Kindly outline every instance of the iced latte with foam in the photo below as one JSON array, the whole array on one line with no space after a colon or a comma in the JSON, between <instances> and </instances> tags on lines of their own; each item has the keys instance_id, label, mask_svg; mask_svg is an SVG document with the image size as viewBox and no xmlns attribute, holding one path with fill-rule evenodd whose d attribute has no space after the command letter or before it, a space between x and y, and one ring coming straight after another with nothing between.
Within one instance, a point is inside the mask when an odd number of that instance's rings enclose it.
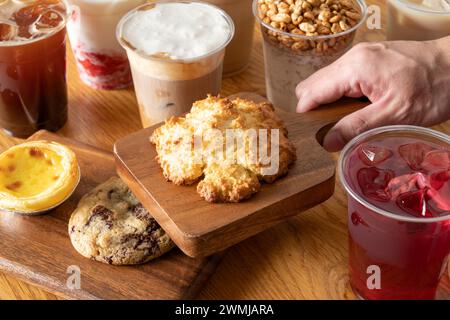
<instances>
[{"instance_id":1,"label":"iced latte with foam","mask_svg":"<svg viewBox=\"0 0 450 320\"><path fill-rule=\"evenodd\" d=\"M181 115L189 110L193 102L205 98L208 94L217 95L220 91L225 48L234 36L234 26L232 20L223 10L211 5L193 1L163 1L141 6L127 14L118 25L117 34L119 41L126 50L130 62L135 89L142 121L144 128L159 123L173 116Z\"/></svg>"}]
</instances>

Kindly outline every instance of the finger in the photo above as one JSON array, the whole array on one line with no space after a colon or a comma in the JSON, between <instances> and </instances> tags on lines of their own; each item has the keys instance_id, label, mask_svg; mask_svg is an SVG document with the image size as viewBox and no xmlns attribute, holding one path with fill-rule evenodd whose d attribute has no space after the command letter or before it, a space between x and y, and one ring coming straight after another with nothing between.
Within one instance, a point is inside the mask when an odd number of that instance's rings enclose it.
<instances>
[{"instance_id":1,"label":"finger","mask_svg":"<svg viewBox=\"0 0 450 320\"><path fill-rule=\"evenodd\" d=\"M396 121L389 117L389 114L385 115L385 111L383 108L384 102L379 101L349 115L340 120L328 133L325 137L323 145L326 150L330 152L335 152L340 150L353 138L363 132L381 126L391 124Z\"/></svg>"},{"instance_id":2,"label":"finger","mask_svg":"<svg viewBox=\"0 0 450 320\"><path fill-rule=\"evenodd\" d=\"M344 96L353 97L360 97L364 95L362 91L357 77L358 73L354 68L352 64L348 64L345 60L343 62L338 61L318 71L305 80L298 84L296 91L297 98L299 99L297 106L297 112L301 113L309 111L323 104L330 103L339 99Z\"/></svg>"}]
</instances>

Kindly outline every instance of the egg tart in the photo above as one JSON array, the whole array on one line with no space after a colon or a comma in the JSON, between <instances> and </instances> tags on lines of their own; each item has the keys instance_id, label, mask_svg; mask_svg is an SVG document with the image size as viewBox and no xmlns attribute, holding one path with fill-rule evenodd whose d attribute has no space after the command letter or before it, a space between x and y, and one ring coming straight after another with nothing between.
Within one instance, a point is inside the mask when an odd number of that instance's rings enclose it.
<instances>
[{"instance_id":1,"label":"egg tart","mask_svg":"<svg viewBox=\"0 0 450 320\"><path fill-rule=\"evenodd\" d=\"M72 194L79 182L80 178L80 171L75 153L68 148L58 143L45 141L32 141L15 146L9 149L0 155L0 210L9 211L26 214L37 214L42 213L57 206L63 202Z\"/></svg>"}]
</instances>

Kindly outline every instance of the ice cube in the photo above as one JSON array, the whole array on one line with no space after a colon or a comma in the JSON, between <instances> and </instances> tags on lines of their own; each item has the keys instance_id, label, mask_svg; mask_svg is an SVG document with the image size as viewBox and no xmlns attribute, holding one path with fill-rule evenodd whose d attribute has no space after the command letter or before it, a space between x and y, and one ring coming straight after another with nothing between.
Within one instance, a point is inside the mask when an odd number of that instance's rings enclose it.
<instances>
[{"instance_id":1,"label":"ice cube","mask_svg":"<svg viewBox=\"0 0 450 320\"><path fill-rule=\"evenodd\" d=\"M430 184L432 188L436 190L440 190L444 185L450 181L450 170L445 170L447 171L436 172L431 175L430 180Z\"/></svg>"},{"instance_id":2,"label":"ice cube","mask_svg":"<svg viewBox=\"0 0 450 320\"><path fill-rule=\"evenodd\" d=\"M17 11L13 14L12 18L18 25L25 26L29 26L38 19L40 15L44 14L47 10L58 10L62 14L65 12L65 7L61 1L62 0L41 0L37 1L24 1L24 4L28 4Z\"/></svg>"},{"instance_id":3,"label":"ice cube","mask_svg":"<svg viewBox=\"0 0 450 320\"><path fill-rule=\"evenodd\" d=\"M1 23L0 24L0 41L6 41L13 40L17 35L17 26L3 22Z\"/></svg>"},{"instance_id":4,"label":"ice cube","mask_svg":"<svg viewBox=\"0 0 450 320\"><path fill-rule=\"evenodd\" d=\"M370 166L373 165L379 164L384 161L392 155L392 151L384 147L376 145L370 144L362 144L358 149L358 153L359 157L365 164Z\"/></svg>"},{"instance_id":5,"label":"ice cube","mask_svg":"<svg viewBox=\"0 0 450 320\"><path fill-rule=\"evenodd\" d=\"M435 209L435 211L450 211L450 199L447 199L437 191L431 188L427 190L427 197L429 198L428 202L429 206Z\"/></svg>"},{"instance_id":6,"label":"ice cube","mask_svg":"<svg viewBox=\"0 0 450 320\"><path fill-rule=\"evenodd\" d=\"M64 20L64 19L59 12L52 10L50 10L46 12L39 16L38 20L35 22L35 26L37 30L41 30L52 29L60 25Z\"/></svg>"},{"instance_id":7,"label":"ice cube","mask_svg":"<svg viewBox=\"0 0 450 320\"><path fill-rule=\"evenodd\" d=\"M386 191L391 197L395 199L401 194L409 192L423 189L430 186L429 178L422 173L418 172L420 173L406 174L401 176L395 177L389 181Z\"/></svg>"},{"instance_id":8,"label":"ice cube","mask_svg":"<svg viewBox=\"0 0 450 320\"><path fill-rule=\"evenodd\" d=\"M428 188L425 189L403 193L397 197L396 202L397 206L405 212L412 215L419 217L431 217L433 216L432 212L428 209L427 205L426 196Z\"/></svg>"},{"instance_id":9,"label":"ice cube","mask_svg":"<svg viewBox=\"0 0 450 320\"><path fill-rule=\"evenodd\" d=\"M420 142L415 143L407 144L399 146L398 151L401 156L406 162L411 169L416 170L420 170L420 166L424 159L425 155L434 149L430 146Z\"/></svg>"},{"instance_id":10,"label":"ice cube","mask_svg":"<svg viewBox=\"0 0 450 320\"><path fill-rule=\"evenodd\" d=\"M445 150L434 150L427 153L421 165L422 168L427 170L430 171L434 171L438 170L443 169L445 170L450 169L450 152Z\"/></svg>"},{"instance_id":11,"label":"ice cube","mask_svg":"<svg viewBox=\"0 0 450 320\"><path fill-rule=\"evenodd\" d=\"M372 167L370 168L363 168L358 171L357 176L358 183L364 195L371 199L383 202L386 202L390 200L390 195L386 192L386 188L390 180L394 177L394 173L389 170L383 170Z\"/></svg>"},{"instance_id":12,"label":"ice cube","mask_svg":"<svg viewBox=\"0 0 450 320\"><path fill-rule=\"evenodd\" d=\"M18 37L24 39L28 39L32 38L32 33L30 32L30 28L27 26L19 26L18 29Z\"/></svg>"}]
</instances>

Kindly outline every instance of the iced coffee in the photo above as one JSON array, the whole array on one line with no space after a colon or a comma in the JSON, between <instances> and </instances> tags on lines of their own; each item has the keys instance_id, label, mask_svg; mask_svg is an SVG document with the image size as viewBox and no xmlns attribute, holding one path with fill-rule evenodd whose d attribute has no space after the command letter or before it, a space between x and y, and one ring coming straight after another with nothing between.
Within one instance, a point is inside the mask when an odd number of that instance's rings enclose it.
<instances>
[{"instance_id":1,"label":"iced coffee","mask_svg":"<svg viewBox=\"0 0 450 320\"><path fill-rule=\"evenodd\" d=\"M235 35L233 39L226 49L223 72L225 76L230 76L235 75L245 70L250 61L253 44L254 25L255 21L252 11L252 0L206 0L210 3L218 6L228 13L234 21L235 29Z\"/></svg>"},{"instance_id":2,"label":"iced coffee","mask_svg":"<svg viewBox=\"0 0 450 320\"><path fill-rule=\"evenodd\" d=\"M40 129L55 131L62 127L67 119L66 52L65 42L67 9L64 3L58 0L31 0L25 1L5 0L0 2L0 127L13 136L26 137Z\"/></svg>"},{"instance_id":3,"label":"iced coffee","mask_svg":"<svg viewBox=\"0 0 450 320\"><path fill-rule=\"evenodd\" d=\"M355 0L254 0L254 12L260 24L263 37L264 60L265 64L267 97L275 106L294 113L298 101L294 91L298 83L311 75L316 71L338 59L351 47L356 31L363 21L365 16L365 3Z\"/></svg>"},{"instance_id":4,"label":"iced coffee","mask_svg":"<svg viewBox=\"0 0 450 320\"><path fill-rule=\"evenodd\" d=\"M117 24L124 14L147 1L143 0L68 0L70 13L70 17L67 27L71 45L76 61L79 74L83 82L95 89L111 90L129 87L132 83L132 78L129 64L125 50L121 47L116 38L115 32Z\"/></svg>"},{"instance_id":5,"label":"iced coffee","mask_svg":"<svg viewBox=\"0 0 450 320\"><path fill-rule=\"evenodd\" d=\"M204 98L209 94L217 95L220 91L225 48L232 38L234 33L234 27L231 18L222 10L214 6L204 3L188 1L163 1L141 6L127 14L118 25L117 34L119 40L127 51L130 62L137 99L143 125L147 127L165 120L173 116L180 115L190 110L193 102Z\"/></svg>"},{"instance_id":6,"label":"iced coffee","mask_svg":"<svg viewBox=\"0 0 450 320\"><path fill-rule=\"evenodd\" d=\"M431 40L450 35L450 0L388 0L388 21L387 36L388 40Z\"/></svg>"}]
</instances>

